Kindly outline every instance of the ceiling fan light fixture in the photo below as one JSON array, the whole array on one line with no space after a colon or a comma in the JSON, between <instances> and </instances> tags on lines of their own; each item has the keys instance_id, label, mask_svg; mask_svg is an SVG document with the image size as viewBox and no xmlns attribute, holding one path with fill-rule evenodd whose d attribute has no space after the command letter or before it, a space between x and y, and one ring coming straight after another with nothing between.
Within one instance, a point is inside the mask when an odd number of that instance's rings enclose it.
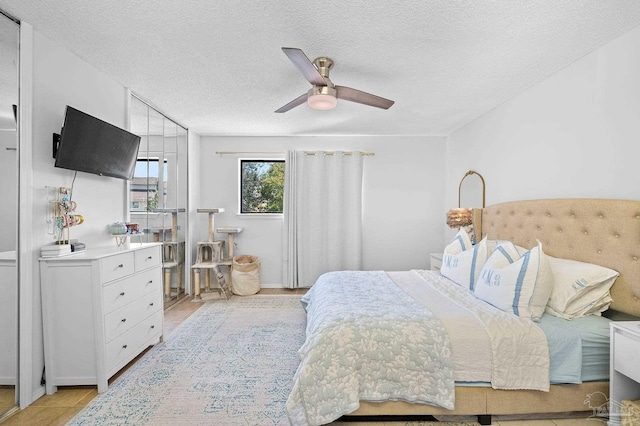
<instances>
[{"instance_id":1,"label":"ceiling fan light fixture","mask_svg":"<svg viewBox=\"0 0 640 426\"><path fill-rule=\"evenodd\" d=\"M329 110L334 108L337 104L336 90L328 86L314 86L308 91L307 98L307 102L310 107L317 110Z\"/></svg>"}]
</instances>

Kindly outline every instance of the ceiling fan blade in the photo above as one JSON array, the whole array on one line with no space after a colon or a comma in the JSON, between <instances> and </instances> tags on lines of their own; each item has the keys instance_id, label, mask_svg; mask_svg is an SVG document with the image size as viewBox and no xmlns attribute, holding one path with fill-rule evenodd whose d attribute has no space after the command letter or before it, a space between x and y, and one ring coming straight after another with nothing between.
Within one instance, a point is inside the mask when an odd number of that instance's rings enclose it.
<instances>
[{"instance_id":1,"label":"ceiling fan blade","mask_svg":"<svg viewBox=\"0 0 640 426\"><path fill-rule=\"evenodd\" d=\"M384 109L390 108L395 102L372 94L371 94L358 90L343 86L335 86L337 93L337 98L349 101Z\"/></svg>"},{"instance_id":2,"label":"ceiling fan blade","mask_svg":"<svg viewBox=\"0 0 640 426\"><path fill-rule=\"evenodd\" d=\"M307 100L307 93L304 93L304 94L283 106L274 112L277 113L283 113L288 111L306 102Z\"/></svg>"},{"instance_id":3,"label":"ceiling fan blade","mask_svg":"<svg viewBox=\"0 0 640 426\"><path fill-rule=\"evenodd\" d=\"M323 86L327 86L327 83L313 63L309 59L303 52L302 50L295 48L281 47L284 52L303 75L307 81L309 81L312 85Z\"/></svg>"}]
</instances>

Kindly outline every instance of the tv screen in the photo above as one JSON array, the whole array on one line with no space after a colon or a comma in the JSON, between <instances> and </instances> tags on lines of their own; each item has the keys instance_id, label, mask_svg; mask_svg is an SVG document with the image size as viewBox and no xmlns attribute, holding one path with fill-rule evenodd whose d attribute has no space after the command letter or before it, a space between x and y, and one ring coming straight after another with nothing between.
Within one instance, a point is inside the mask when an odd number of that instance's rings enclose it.
<instances>
[{"instance_id":1,"label":"tv screen","mask_svg":"<svg viewBox=\"0 0 640 426\"><path fill-rule=\"evenodd\" d=\"M55 167L57 167L123 179L132 179L137 158L140 141L140 136L134 134L71 107L66 106L65 119L55 157Z\"/></svg>"}]
</instances>

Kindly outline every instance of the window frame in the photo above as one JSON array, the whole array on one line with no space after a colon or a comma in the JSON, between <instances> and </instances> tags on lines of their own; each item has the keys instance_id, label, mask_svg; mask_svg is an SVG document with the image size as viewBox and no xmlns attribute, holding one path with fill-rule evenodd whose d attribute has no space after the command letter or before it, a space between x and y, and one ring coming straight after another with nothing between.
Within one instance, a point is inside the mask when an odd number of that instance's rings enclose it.
<instances>
[{"instance_id":1,"label":"window frame","mask_svg":"<svg viewBox=\"0 0 640 426\"><path fill-rule=\"evenodd\" d=\"M243 212L242 204L243 170L243 163L246 162L269 163L281 163L285 164L285 158L281 157L265 158L250 158L242 157L238 159L238 171L237 194L238 205L237 206L237 211L239 216L250 217L282 217L285 212ZM284 189L284 179L283 181L283 191Z\"/></svg>"}]
</instances>

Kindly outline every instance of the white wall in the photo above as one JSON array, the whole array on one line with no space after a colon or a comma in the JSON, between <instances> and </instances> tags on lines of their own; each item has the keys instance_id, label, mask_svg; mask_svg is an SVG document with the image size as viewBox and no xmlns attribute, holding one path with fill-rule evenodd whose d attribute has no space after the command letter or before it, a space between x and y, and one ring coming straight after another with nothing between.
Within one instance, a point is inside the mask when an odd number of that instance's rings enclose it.
<instances>
[{"instance_id":1,"label":"white wall","mask_svg":"<svg viewBox=\"0 0 640 426\"><path fill-rule=\"evenodd\" d=\"M251 254L260 257L262 269L262 287L282 287L282 240L283 218L246 217L237 215L238 195L238 158L272 158L278 155L216 155L216 151L284 151L288 149L309 150L339 150L372 151L376 154L365 159L363 190L363 220L364 270L404 270L412 268L427 268L429 264L429 253L440 250L442 246L441 225L444 221L443 193L445 170L445 143L443 138L432 137L223 137L202 136L200 151L200 182L192 184L191 190L199 194L200 202L195 208L225 208L225 212L215 216L215 226L241 226L245 229L237 238L237 254ZM198 214L194 223L195 241L206 241L209 219L207 214ZM216 239L224 239L225 235L216 234Z\"/></svg>"},{"instance_id":2,"label":"white wall","mask_svg":"<svg viewBox=\"0 0 640 426\"><path fill-rule=\"evenodd\" d=\"M46 200L46 186L72 186L73 171L55 168L52 156L52 133L59 133L64 120L65 105L70 105L120 127L125 127L127 95L124 87L48 39L34 31L33 50L33 97L32 101L33 119L32 129L33 139L32 153L33 173L33 222L29 230L23 228L23 232L30 232L33 245L32 257L33 271L33 349L32 394L35 399L44 392L40 382L43 366L43 351L38 258L40 247L53 241L47 230L46 220L49 214L49 206ZM77 202L77 212L84 215L85 223L71 229L71 238L77 238L92 248L116 243L107 234L107 224L124 219L125 211L126 181L78 172L74 185L73 200Z\"/></svg>"},{"instance_id":3,"label":"white wall","mask_svg":"<svg viewBox=\"0 0 640 426\"><path fill-rule=\"evenodd\" d=\"M448 205L457 202L457 185L468 168L482 173L487 183L487 204L524 199L575 197L640 199L640 174L637 167L640 153L640 26L575 63L450 135L448 146L449 170L445 194Z\"/></svg>"}]
</instances>

